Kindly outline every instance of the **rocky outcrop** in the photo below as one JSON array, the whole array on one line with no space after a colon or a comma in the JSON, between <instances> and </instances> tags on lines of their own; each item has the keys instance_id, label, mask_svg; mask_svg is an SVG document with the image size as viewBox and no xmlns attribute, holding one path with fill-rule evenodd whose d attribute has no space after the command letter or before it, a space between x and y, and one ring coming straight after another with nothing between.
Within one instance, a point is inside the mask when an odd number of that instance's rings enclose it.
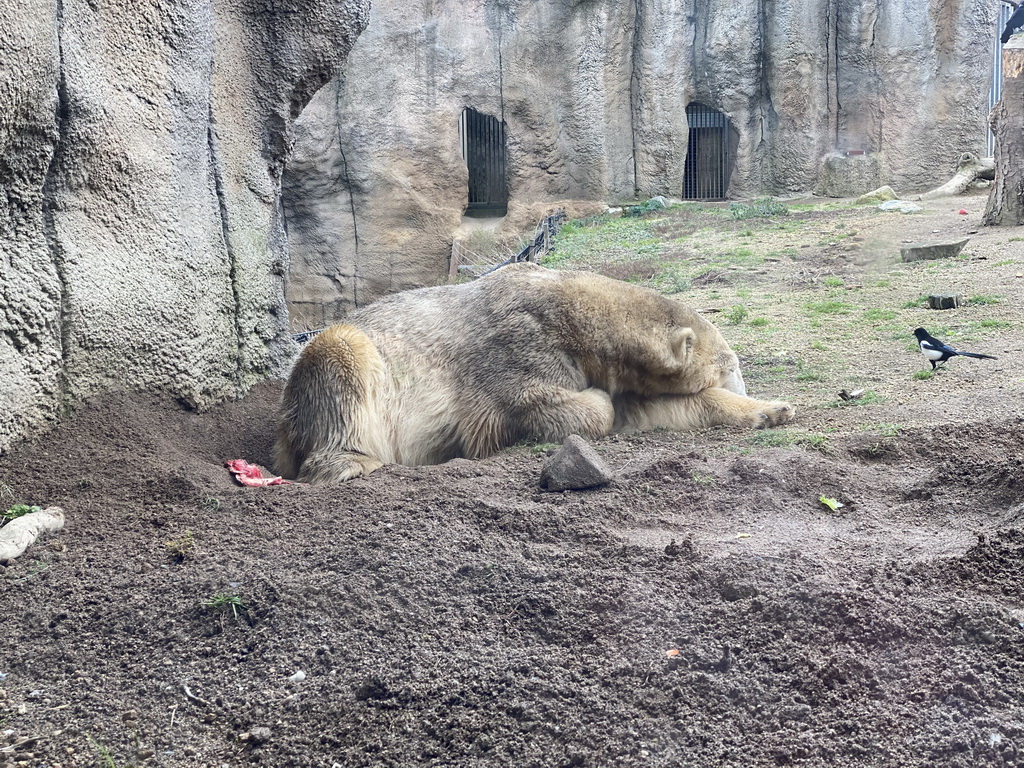
<instances>
[{"instance_id":1,"label":"rocky outcrop","mask_svg":"<svg viewBox=\"0 0 1024 768\"><path fill-rule=\"evenodd\" d=\"M285 239L279 187L292 123L309 99L335 72L368 18L368 0L290 0L286 3L171 1L139 4L125 0L0 0L0 189L0 449L82 398L107 388L158 388L197 408L242 393L253 382L281 369L291 352L283 295Z\"/></svg>"},{"instance_id":2,"label":"rocky outcrop","mask_svg":"<svg viewBox=\"0 0 1024 768\"><path fill-rule=\"evenodd\" d=\"M888 183L902 193L928 188L949 177L962 151L983 152L997 5L988 0L864 1L814 0L743 3L721 0L638 0L634 2L541 0L443 0L411 6L399 0L374 0L370 25L354 47L345 73L316 97L299 120L294 158L286 171L285 197L292 257L288 296L296 328L317 327L388 291L441 280L456 225L467 203L467 170L460 153L458 117L467 106L506 123L509 221L522 226L526 206L567 199L612 202L659 194L681 196L688 143L687 106L695 101L721 111L730 119L728 195L739 198L815 190L854 196Z\"/></svg>"}]
</instances>

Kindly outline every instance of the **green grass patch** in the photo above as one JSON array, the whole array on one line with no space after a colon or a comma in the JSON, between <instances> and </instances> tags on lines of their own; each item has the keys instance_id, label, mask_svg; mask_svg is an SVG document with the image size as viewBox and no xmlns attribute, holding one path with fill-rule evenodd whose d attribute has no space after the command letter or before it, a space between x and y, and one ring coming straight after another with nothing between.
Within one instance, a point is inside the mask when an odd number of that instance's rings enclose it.
<instances>
[{"instance_id":1,"label":"green grass patch","mask_svg":"<svg viewBox=\"0 0 1024 768\"><path fill-rule=\"evenodd\" d=\"M737 305L734 305L723 313L723 320L727 323L733 325L739 325L748 317L748 309L742 304Z\"/></svg>"},{"instance_id":2,"label":"green grass patch","mask_svg":"<svg viewBox=\"0 0 1024 768\"><path fill-rule=\"evenodd\" d=\"M717 485L717 480L714 475L707 473L693 472L691 475L691 480L696 484L703 487L711 487Z\"/></svg>"},{"instance_id":3,"label":"green grass patch","mask_svg":"<svg viewBox=\"0 0 1024 768\"><path fill-rule=\"evenodd\" d=\"M113 754L109 749L98 742L90 736L87 736L88 742L97 750L99 757L98 768L133 768L130 764L126 764L119 766L116 759Z\"/></svg>"},{"instance_id":4,"label":"green grass patch","mask_svg":"<svg viewBox=\"0 0 1024 768\"><path fill-rule=\"evenodd\" d=\"M855 203L851 202L834 202L822 203L805 203L793 204L789 206L791 211L831 211L850 210L856 207Z\"/></svg>"},{"instance_id":5,"label":"green grass patch","mask_svg":"<svg viewBox=\"0 0 1024 768\"><path fill-rule=\"evenodd\" d=\"M826 378L824 374L818 371L812 370L800 370L795 376L795 380L798 382L818 382L822 381Z\"/></svg>"},{"instance_id":6,"label":"green grass patch","mask_svg":"<svg viewBox=\"0 0 1024 768\"><path fill-rule=\"evenodd\" d=\"M872 308L865 311L863 315L865 321L872 323L886 323L891 322L897 319L898 315L895 311L886 309Z\"/></svg>"},{"instance_id":7,"label":"green grass patch","mask_svg":"<svg viewBox=\"0 0 1024 768\"><path fill-rule=\"evenodd\" d=\"M230 613L236 621L241 617L247 617L250 610L249 606L240 595L225 593L218 593L209 598L201 604L203 608L212 613L218 613L222 615Z\"/></svg>"},{"instance_id":8,"label":"green grass patch","mask_svg":"<svg viewBox=\"0 0 1024 768\"><path fill-rule=\"evenodd\" d=\"M606 262L625 262L660 258L663 246L661 241L652 231L651 221L640 219L622 219L606 218L598 221L569 222L563 226L555 240L554 248L540 260L540 264L551 267L563 267L573 265L591 265Z\"/></svg>"},{"instance_id":9,"label":"green grass patch","mask_svg":"<svg viewBox=\"0 0 1024 768\"><path fill-rule=\"evenodd\" d=\"M805 447L826 452L829 447L828 436L791 430L771 429L764 429L752 432L747 441L753 446L763 448L774 448Z\"/></svg>"},{"instance_id":10,"label":"green grass patch","mask_svg":"<svg viewBox=\"0 0 1024 768\"><path fill-rule=\"evenodd\" d=\"M667 265L650 279L649 286L665 294L675 294L687 292L692 289L693 278L683 270L679 264L673 263Z\"/></svg>"},{"instance_id":11,"label":"green grass patch","mask_svg":"<svg viewBox=\"0 0 1024 768\"><path fill-rule=\"evenodd\" d=\"M653 198L642 203L633 205L623 205L622 216L626 218L637 218L647 216L665 210L666 206L659 199Z\"/></svg>"},{"instance_id":12,"label":"green grass patch","mask_svg":"<svg viewBox=\"0 0 1024 768\"><path fill-rule=\"evenodd\" d=\"M904 309L913 309L920 308L928 302L928 294L923 294L914 299L906 302L900 307Z\"/></svg>"},{"instance_id":13,"label":"green grass patch","mask_svg":"<svg viewBox=\"0 0 1024 768\"><path fill-rule=\"evenodd\" d=\"M1012 324L1007 321L989 318L978 322L978 327L985 329L996 329L1009 328Z\"/></svg>"},{"instance_id":14,"label":"green grass patch","mask_svg":"<svg viewBox=\"0 0 1024 768\"><path fill-rule=\"evenodd\" d=\"M765 218L788 215L789 207L771 197L761 197L748 204L737 202L731 203L728 209L730 214L734 219Z\"/></svg>"},{"instance_id":15,"label":"green grass patch","mask_svg":"<svg viewBox=\"0 0 1024 768\"><path fill-rule=\"evenodd\" d=\"M0 513L0 526L15 519L31 513L41 511L41 508L38 506L22 504L16 504L5 511Z\"/></svg>"},{"instance_id":16,"label":"green grass patch","mask_svg":"<svg viewBox=\"0 0 1024 768\"><path fill-rule=\"evenodd\" d=\"M893 423L878 423L870 424L861 424L860 429L867 432L877 433L880 437L887 438L892 438L897 436L902 429L900 425Z\"/></svg>"},{"instance_id":17,"label":"green grass patch","mask_svg":"<svg viewBox=\"0 0 1024 768\"><path fill-rule=\"evenodd\" d=\"M804 305L805 312L809 315L813 316L818 315L827 315L848 314L853 308L851 304L842 301L831 299L815 302L810 302Z\"/></svg>"},{"instance_id":18,"label":"green grass patch","mask_svg":"<svg viewBox=\"0 0 1024 768\"><path fill-rule=\"evenodd\" d=\"M982 306L999 304L1001 301L1001 297L988 295L976 295L968 298L966 304L974 306Z\"/></svg>"},{"instance_id":19,"label":"green grass patch","mask_svg":"<svg viewBox=\"0 0 1024 768\"><path fill-rule=\"evenodd\" d=\"M789 220L780 222L774 226L774 230L777 231L787 233L793 233L805 229L808 223L799 219L791 219Z\"/></svg>"},{"instance_id":20,"label":"green grass patch","mask_svg":"<svg viewBox=\"0 0 1024 768\"><path fill-rule=\"evenodd\" d=\"M861 406L878 404L884 402L885 398L870 390L863 393L860 397L848 400L840 400L832 404L833 407L840 407Z\"/></svg>"},{"instance_id":21,"label":"green grass patch","mask_svg":"<svg viewBox=\"0 0 1024 768\"><path fill-rule=\"evenodd\" d=\"M169 555L174 562L180 563L193 557L196 551L196 545L194 536L190 530L186 530L183 535L171 540L167 541L164 545Z\"/></svg>"}]
</instances>

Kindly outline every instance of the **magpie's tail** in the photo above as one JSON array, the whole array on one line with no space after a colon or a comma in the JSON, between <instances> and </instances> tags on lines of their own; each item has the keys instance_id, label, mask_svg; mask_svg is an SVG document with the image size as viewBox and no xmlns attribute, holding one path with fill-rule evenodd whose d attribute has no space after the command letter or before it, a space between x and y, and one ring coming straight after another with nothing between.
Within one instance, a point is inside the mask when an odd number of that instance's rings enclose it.
<instances>
[{"instance_id":1,"label":"magpie's tail","mask_svg":"<svg viewBox=\"0 0 1024 768\"><path fill-rule=\"evenodd\" d=\"M964 356L972 358L981 359L990 359L994 360L998 358L993 356L984 354L958 351L956 354L960 356Z\"/></svg>"}]
</instances>

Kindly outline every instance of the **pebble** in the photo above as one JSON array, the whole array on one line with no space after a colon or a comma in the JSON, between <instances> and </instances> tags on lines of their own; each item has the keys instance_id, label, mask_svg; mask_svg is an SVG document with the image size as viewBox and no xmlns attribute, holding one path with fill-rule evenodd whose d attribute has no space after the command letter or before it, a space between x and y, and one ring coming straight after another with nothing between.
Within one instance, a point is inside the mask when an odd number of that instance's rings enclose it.
<instances>
[{"instance_id":1,"label":"pebble","mask_svg":"<svg viewBox=\"0 0 1024 768\"><path fill-rule=\"evenodd\" d=\"M269 728L265 727L257 727L248 732L242 733L239 737L239 741L246 742L256 745L263 744L270 740L272 734Z\"/></svg>"}]
</instances>

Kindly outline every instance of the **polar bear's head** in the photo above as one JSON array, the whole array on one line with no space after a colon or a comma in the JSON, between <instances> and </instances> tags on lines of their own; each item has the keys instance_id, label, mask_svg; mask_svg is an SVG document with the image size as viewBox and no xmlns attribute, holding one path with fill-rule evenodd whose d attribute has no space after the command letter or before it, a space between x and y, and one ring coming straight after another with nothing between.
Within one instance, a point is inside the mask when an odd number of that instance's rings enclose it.
<instances>
[{"instance_id":1,"label":"polar bear's head","mask_svg":"<svg viewBox=\"0 0 1024 768\"><path fill-rule=\"evenodd\" d=\"M667 386L679 393L698 390L708 386L719 386L740 395L746 395L745 383L741 372L738 358L714 325L685 308L679 308L679 312L683 313L685 321L690 324L685 327L672 327L667 330L670 351L664 373L675 381Z\"/></svg>"},{"instance_id":2,"label":"polar bear's head","mask_svg":"<svg viewBox=\"0 0 1024 768\"><path fill-rule=\"evenodd\" d=\"M733 353L734 363L727 368L725 379L721 386L726 389L739 395L746 396L746 392L745 383L739 365L738 360Z\"/></svg>"}]
</instances>

